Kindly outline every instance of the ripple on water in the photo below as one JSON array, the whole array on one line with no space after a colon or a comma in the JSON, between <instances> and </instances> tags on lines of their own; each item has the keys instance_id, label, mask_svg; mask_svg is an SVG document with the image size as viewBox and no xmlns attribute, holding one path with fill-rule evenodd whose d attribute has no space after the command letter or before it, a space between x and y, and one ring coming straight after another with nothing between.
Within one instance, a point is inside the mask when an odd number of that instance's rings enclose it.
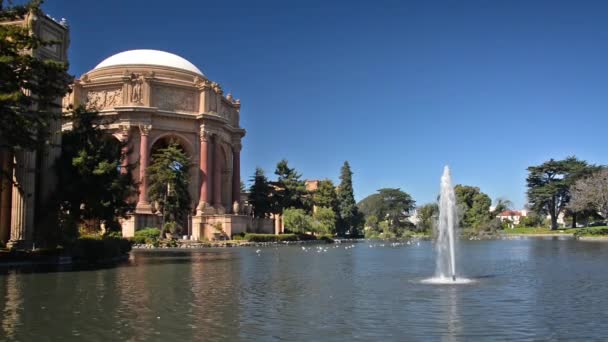
<instances>
[{"instance_id":1,"label":"ripple on water","mask_svg":"<svg viewBox=\"0 0 608 342\"><path fill-rule=\"evenodd\" d=\"M424 279L420 282L424 284L443 285L454 285L471 284L477 282L475 279L473 279L458 277L454 280L452 278L448 277L432 277L434 278L430 278Z\"/></svg>"}]
</instances>

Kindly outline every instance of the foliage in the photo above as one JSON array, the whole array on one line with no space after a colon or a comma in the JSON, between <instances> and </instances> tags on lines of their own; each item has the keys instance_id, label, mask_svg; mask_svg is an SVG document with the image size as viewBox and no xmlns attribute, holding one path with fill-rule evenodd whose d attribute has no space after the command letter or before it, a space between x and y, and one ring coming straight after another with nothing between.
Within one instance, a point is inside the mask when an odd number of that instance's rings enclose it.
<instances>
[{"instance_id":1,"label":"foliage","mask_svg":"<svg viewBox=\"0 0 608 342\"><path fill-rule=\"evenodd\" d=\"M60 104L57 100L67 93L72 79L67 73L68 67L66 63L59 62L48 59L35 58L31 54L23 52L58 43L53 41L44 41L41 37L31 34L31 21L27 26L15 25L0 25L0 81L0 148L34 150L47 143L50 132L49 125L51 119L58 115L53 112L60 108ZM10 3L0 10L0 21L7 21L25 18L30 13L39 17L44 16L40 9L40 1L30 1L25 4L15 6Z\"/></svg>"},{"instance_id":2,"label":"foliage","mask_svg":"<svg viewBox=\"0 0 608 342\"><path fill-rule=\"evenodd\" d=\"M292 232L296 233L306 233L314 230L314 223L312 219L303 209L298 209L290 208L284 210L283 215L283 221L286 229Z\"/></svg>"},{"instance_id":3,"label":"foliage","mask_svg":"<svg viewBox=\"0 0 608 342\"><path fill-rule=\"evenodd\" d=\"M125 216L133 209L135 204L131 199L137 190L132 177L129 173L121 173L120 167L124 156L122 150L126 145L107 135L101 128L109 122L103 120L97 112L86 112L81 106L65 118L72 122L72 130L64 132L62 140L62 153L56 165L59 184L58 200L62 215L62 226L66 229L83 224L91 231L98 231L102 222L107 228L118 227L117 219ZM133 167L128 165L129 170Z\"/></svg>"},{"instance_id":4,"label":"foliage","mask_svg":"<svg viewBox=\"0 0 608 342\"><path fill-rule=\"evenodd\" d=\"M323 207L333 209L334 213L338 212L338 201L337 196L336 189L332 181L328 179L320 180L318 188L313 194L313 204L317 207Z\"/></svg>"},{"instance_id":5,"label":"foliage","mask_svg":"<svg viewBox=\"0 0 608 342\"><path fill-rule=\"evenodd\" d=\"M490 210L490 207L492 202L489 196L481 191L478 187L467 186L463 185L456 185L454 189L460 216L459 225L460 227L471 228L479 230L483 230L488 227L492 217Z\"/></svg>"},{"instance_id":6,"label":"foliage","mask_svg":"<svg viewBox=\"0 0 608 342\"><path fill-rule=\"evenodd\" d=\"M519 226L526 227L535 227L543 225L544 217L543 217L534 212L529 212L526 217L521 217Z\"/></svg>"},{"instance_id":7,"label":"foliage","mask_svg":"<svg viewBox=\"0 0 608 342\"><path fill-rule=\"evenodd\" d=\"M587 162L579 160L573 156L562 160L557 160L551 159L538 166L532 166L528 167L527 188L528 200L534 210L540 214L549 214L551 218L551 227L553 230L557 229L557 215L567 207L570 200L570 187L577 180L589 174L597 169L597 167L588 165Z\"/></svg>"},{"instance_id":8,"label":"foliage","mask_svg":"<svg viewBox=\"0 0 608 342\"><path fill-rule=\"evenodd\" d=\"M159 240L160 236L160 230L157 228L147 228L136 231L132 240L136 243L139 244L153 244Z\"/></svg>"},{"instance_id":9,"label":"foliage","mask_svg":"<svg viewBox=\"0 0 608 342\"><path fill-rule=\"evenodd\" d=\"M275 190L273 192L273 208L275 213L280 213L289 208L306 209L310 209L306 202L305 198L307 193L305 183L301 178L301 174L297 173L295 169L288 166L288 161L284 159L277 164L275 173L278 177Z\"/></svg>"},{"instance_id":10,"label":"foliage","mask_svg":"<svg viewBox=\"0 0 608 342\"><path fill-rule=\"evenodd\" d=\"M190 166L190 159L176 142L172 141L165 147L159 148L152 156L152 161L148 168L149 186L149 199L157 204L157 209L162 213L164 221L172 222L176 222L178 226L178 230L182 229L182 224L185 220L190 209L191 200L188 190L188 169Z\"/></svg>"},{"instance_id":11,"label":"foliage","mask_svg":"<svg viewBox=\"0 0 608 342\"><path fill-rule=\"evenodd\" d=\"M358 236L362 235L363 217L360 213L355 201L352 180L352 172L348 161L345 161L341 169L340 184L337 190L338 210L339 219L337 229L338 236L350 235L348 236Z\"/></svg>"},{"instance_id":12,"label":"foliage","mask_svg":"<svg viewBox=\"0 0 608 342\"><path fill-rule=\"evenodd\" d=\"M336 223L337 217L335 213L331 208L325 207L317 207L313 215L314 223L314 231L317 233L328 234L332 235L335 234L336 228Z\"/></svg>"},{"instance_id":13,"label":"foliage","mask_svg":"<svg viewBox=\"0 0 608 342\"><path fill-rule=\"evenodd\" d=\"M435 225L438 219L439 213L439 208L437 203L430 203L422 206L418 208L417 213L418 218L418 222L415 229L419 232L429 232L433 231Z\"/></svg>"},{"instance_id":14,"label":"foliage","mask_svg":"<svg viewBox=\"0 0 608 342\"><path fill-rule=\"evenodd\" d=\"M125 255L131 250L132 242L127 239L110 237L103 237L94 235L79 237L70 248L71 254L74 259L91 263L97 263L111 261L115 258Z\"/></svg>"},{"instance_id":15,"label":"foliage","mask_svg":"<svg viewBox=\"0 0 608 342\"><path fill-rule=\"evenodd\" d=\"M494 209L493 212L493 216L495 216L507 210L510 210L513 205L513 204L510 200L503 198L498 198L495 203Z\"/></svg>"},{"instance_id":16,"label":"foliage","mask_svg":"<svg viewBox=\"0 0 608 342\"><path fill-rule=\"evenodd\" d=\"M409 194L397 188L384 188L362 200L359 204L362 213L366 214L366 222L371 229L380 232L386 233L390 231L396 236L402 235L404 230L413 228L411 224L407 219L410 212L415 208L415 202ZM382 227L386 224L386 230Z\"/></svg>"},{"instance_id":17,"label":"foliage","mask_svg":"<svg viewBox=\"0 0 608 342\"><path fill-rule=\"evenodd\" d=\"M278 235L272 234L261 234L247 233L244 237L245 240L252 242L273 242L296 241L312 241L318 239L314 235L304 234L282 234ZM321 237L321 239L326 241L329 239Z\"/></svg>"},{"instance_id":18,"label":"foliage","mask_svg":"<svg viewBox=\"0 0 608 342\"><path fill-rule=\"evenodd\" d=\"M590 209L600 214L603 218L608 219L608 169L603 169L592 174L588 177L577 180L571 187L571 200L568 207L575 212L582 212Z\"/></svg>"},{"instance_id":19,"label":"foliage","mask_svg":"<svg viewBox=\"0 0 608 342\"><path fill-rule=\"evenodd\" d=\"M251 180L252 184L249 190L249 202L253 208L253 215L258 218L267 218L272 211L271 190L271 186L262 169L257 167L254 175Z\"/></svg>"},{"instance_id":20,"label":"foliage","mask_svg":"<svg viewBox=\"0 0 608 342\"><path fill-rule=\"evenodd\" d=\"M378 231L379 227L379 221L377 216L373 214L372 214L365 216L365 226L364 226L367 231Z\"/></svg>"},{"instance_id":21,"label":"foliage","mask_svg":"<svg viewBox=\"0 0 608 342\"><path fill-rule=\"evenodd\" d=\"M584 236L608 236L608 227L588 227L590 228L585 228L577 229L573 236L577 238Z\"/></svg>"}]
</instances>

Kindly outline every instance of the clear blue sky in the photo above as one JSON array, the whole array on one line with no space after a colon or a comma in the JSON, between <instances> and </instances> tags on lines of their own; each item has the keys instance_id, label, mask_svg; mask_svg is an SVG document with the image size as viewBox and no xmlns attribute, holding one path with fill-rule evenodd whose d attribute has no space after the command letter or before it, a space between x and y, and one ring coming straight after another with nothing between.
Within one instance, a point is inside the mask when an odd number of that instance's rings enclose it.
<instances>
[{"instance_id":1,"label":"clear blue sky","mask_svg":"<svg viewBox=\"0 0 608 342\"><path fill-rule=\"evenodd\" d=\"M277 161L284 157L308 179L337 178L344 159L349 161L354 172L355 194L358 200L382 187L399 187L413 195L420 205L436 198L443 164L451 165L456 183L478 186L493 198L508 197L519 207L525 203L526 167L553 158L575 155L594 163L606 164L606 129L608 122L608 1L298 1L101 1L47 0L43 8L55 18L66 17L71 27L71 73L79 76L108 56L125 50L143 48L166 50L186 58L242 101L242 126L248 130L242 155L243 177L247 181L257 165L272 175Z\"/></svg>"}]
</instances>

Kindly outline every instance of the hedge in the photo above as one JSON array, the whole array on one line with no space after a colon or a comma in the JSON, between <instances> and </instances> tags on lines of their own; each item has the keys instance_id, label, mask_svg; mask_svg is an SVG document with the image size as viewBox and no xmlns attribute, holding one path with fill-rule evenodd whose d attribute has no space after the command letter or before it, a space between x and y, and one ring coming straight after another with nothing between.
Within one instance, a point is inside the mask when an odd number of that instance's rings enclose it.
<instances>
[{"instance_id":1,"label":"hedge","mask_svg":"<svg viewBox=\"0 0 608 342\"><path fill-rule=\"evenodd\" d=\"M92 236L84 236L77 239L70 248L72 257L75 260L79 260L93 263L109 261L127 254L131 249L132 245L131 241L123 238Z\"/></svg>"}]
</instances>

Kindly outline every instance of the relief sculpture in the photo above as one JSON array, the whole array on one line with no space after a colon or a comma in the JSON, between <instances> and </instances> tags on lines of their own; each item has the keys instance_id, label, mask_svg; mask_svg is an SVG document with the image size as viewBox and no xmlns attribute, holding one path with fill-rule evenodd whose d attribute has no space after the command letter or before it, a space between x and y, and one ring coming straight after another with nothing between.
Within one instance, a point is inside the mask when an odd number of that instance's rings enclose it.
<instances>
[{"instance_id":1,"label":"relief sculpture","mask_svg":"<svg viewBox=\"0 0 608 342\"><path fill-rule=\"evenodd\" d=\"M90 91L87 93L86 102L88 107L100 110L114 107L122 105L122 89L116 89L114 90L110 90Z\"/></svg>"},{"instance_id":2,"label":"relief sculpture","mask_svg":"<svg viewBox=\"0 0 608 342\"><path fill-rule=\"evenodd\" d=\"M195 102L195 92L167 87L155 87L153 91L154 106L155 106L161 109L168 110L194 112L196 111Z\"/></svg>"}]
</instances>

